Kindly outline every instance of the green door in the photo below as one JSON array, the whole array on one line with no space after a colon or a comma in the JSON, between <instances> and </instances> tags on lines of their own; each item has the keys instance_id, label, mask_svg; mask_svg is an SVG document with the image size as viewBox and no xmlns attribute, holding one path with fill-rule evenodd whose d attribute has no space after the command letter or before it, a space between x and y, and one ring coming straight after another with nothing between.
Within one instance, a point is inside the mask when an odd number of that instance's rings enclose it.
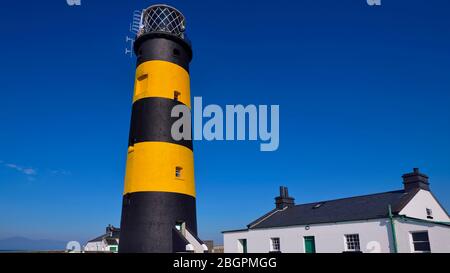
<instances>
[{"instance_id":1,"label":"green door","mask_svg":"<svg viewBox=\"0 0 450 273\"><path fill-rule=\"evenodd\" d=\"M110 252L112 252L116 253L118 251L118 247L116 246L110 246Z\"/></svg>"},{"instance_id":2,"label":"green door","mask_svg":"<svg viewBox=\"0 0 450 273\"><path fill-rule=\"evenodd\" d=\"M306 236L308 237L304 237L305 253L316 253L315 244L315 240L314 236Z\"/></svg>"}]
</instances>

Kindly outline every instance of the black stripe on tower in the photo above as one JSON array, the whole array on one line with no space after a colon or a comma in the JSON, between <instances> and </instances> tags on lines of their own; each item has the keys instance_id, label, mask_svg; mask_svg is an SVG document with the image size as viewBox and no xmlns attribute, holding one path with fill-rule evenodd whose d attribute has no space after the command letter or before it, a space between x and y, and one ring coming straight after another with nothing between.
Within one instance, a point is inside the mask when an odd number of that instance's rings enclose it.
<instances>
[{"instance_id":1,"label":"black stripe on tower","mask_svg":"<svg viewBox=\"0 0 450 273\"><path fill-rule=\"evenodd\" d=\"M194 197L178 193L158 192L136 192L124 196L123 199L120 242L120 252L125 253L159 253L186 252L185 243L181 242L177 232L173 230L176 222L184 222L189 230L194 234L197 234L196 207L196 202Z\"/></svg>"},{"instance_id":2,"label":"black stripe on tower","mask_svg":"<svg viewBox=\"0 0 450 273\"><path fill-rule=\"evenodd\" d=\"M193 149L192 140L182 140L178 141L173 139L171 132L174 123L181 118L179 117L171 117L172 108L178 105L185 105L180 102L175 100L165 98L153 97L148 97L137 101L133 104L129 140L129 146L132 146L137 143L153 141L158 142L166 142L184 146L192 150Z\"/></svg>"},{"instance_id":3,"label":"black stripe on tower","mask_svg":"<svg viewBox=\"0 0 450 273\"><path fill-rule=\"evenodd\" d=\"M155 32L145 34L139 37L134 44L134 50L137 57L137 66L147 61L156 60L161 60L171 62L182 67L189 72L189 64L192 59L192 50L190 44L181 38L165 33L153 33Z\"/></svg>"}]
</instances>

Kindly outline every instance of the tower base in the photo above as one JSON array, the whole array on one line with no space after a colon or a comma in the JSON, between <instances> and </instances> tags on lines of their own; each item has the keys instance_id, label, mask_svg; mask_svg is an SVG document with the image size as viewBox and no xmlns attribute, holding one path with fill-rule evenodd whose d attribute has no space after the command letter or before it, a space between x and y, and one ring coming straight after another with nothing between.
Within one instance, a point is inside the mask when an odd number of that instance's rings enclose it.
<instances>
[{"instance_id":1,"label":"tower base","mask_svg":"<svg viewBox=\"0 0 450 273\"><path fill-rule=\"evenodd\" d=\"M124 196L123 201L119 253L165 253L186 252L186 247L189 243L183 234L182 228L185 228L192 235L197 236L196 215L196 201L194 197L187 195L177 193L159 192L136 192Z\"/></svg>"}]
</instances>

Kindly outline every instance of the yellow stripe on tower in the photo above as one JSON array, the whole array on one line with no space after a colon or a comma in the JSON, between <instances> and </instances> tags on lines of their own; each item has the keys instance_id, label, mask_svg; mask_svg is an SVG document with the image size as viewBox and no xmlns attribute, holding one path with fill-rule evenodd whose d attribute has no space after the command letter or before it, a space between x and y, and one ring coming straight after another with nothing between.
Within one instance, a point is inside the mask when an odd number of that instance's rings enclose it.
<instances>
[{"instance_id":1,"label":"yellow stripe on tower","mask_svg":"<svg viewBox=\"0 0 450 273\"><path fill-rule=\"evenodd\" d=\"M125 181L125 194L137 192L148 192L150 191L179 193L189 195L195 197L194 168L193 151L183 146L164 142L141 142L129 148L127 162Z\"/></svg>"},{"instance_id":2,"label":"yellow stripe on tower","mask_svg":"<svg viewBox=\"0 0 450 273\"><path fill-rule=\"evenodd\" d=\"M185 69L178 65L170 62L155 60L145 62L139 65L136 70L135 87L133 101L134 102L140 99L150 97L159 97L163 98L174 99L174 93L179 92L178 100L189 107L191 107L190 94L190 80L188 72Z\"/></svg>"}]
</instances>

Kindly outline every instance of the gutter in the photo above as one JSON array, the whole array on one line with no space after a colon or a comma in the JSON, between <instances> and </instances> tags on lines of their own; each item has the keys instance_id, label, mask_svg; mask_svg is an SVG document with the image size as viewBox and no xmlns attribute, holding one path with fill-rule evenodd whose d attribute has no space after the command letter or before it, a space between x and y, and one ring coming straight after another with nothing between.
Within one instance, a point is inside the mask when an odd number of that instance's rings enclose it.
<instances>
[{"instance_id":1,"label":"gutter","mask_svg":"<svg viewBox=\"0 0 450 273\"><path fill-rule=\"evenodd\" d=\"M399 215L398 218L405 221L410 221L422 223L432 224L441 225L449 227L450 226L450 222L433 221L416 218L405 216L407 215Z\"/></svg>"},{"instance_id":2,"label":"gutter","mask_svg":"<svg viewBox=\"0 0 450 273\"><path fill-rule=\"evenodd\" d=\"M391 228L393 244L393 251L394 253L398 253L398 248L396 236L396 233L394 219L392 211L392 208L390 204L388 207L389 215L389 219Z\"/></svg>"}]
</instances>

